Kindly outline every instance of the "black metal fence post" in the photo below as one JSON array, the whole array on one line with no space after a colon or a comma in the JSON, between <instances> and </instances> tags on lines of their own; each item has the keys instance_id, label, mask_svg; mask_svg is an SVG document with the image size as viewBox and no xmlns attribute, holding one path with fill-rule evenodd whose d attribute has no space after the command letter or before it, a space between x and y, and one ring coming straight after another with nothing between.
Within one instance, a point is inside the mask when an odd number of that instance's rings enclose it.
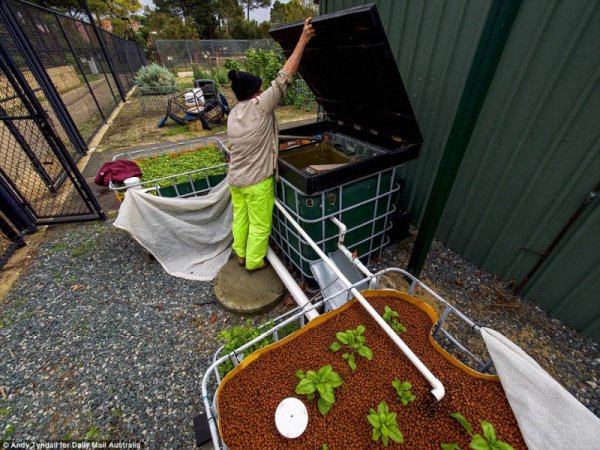
<instances>
[{"instance_id":1,"label":"black metal fence post","mask_svg":"<svg viewBox=\"0 0 600 450\"><path fill-rule=\"evenodd\" d=\"M93 17L88 5L87 0L80 0L88 17L102 51L115 81L118 90L121 98L124 101L126 101L126 94L118 76L114 64L106 46L106 44L101 33L96 24Z\"/></svg>"},{"instance_id":2,"label":"black metal fence post","mask_svg":"<svg viewBox=\"0 0 600 450\"><path fill-rule=\"evenodd\" d=\"M32 232L36 230L35 219L28 209L19 199L14 192L2 177L0 175L0 210L14 225L19 231Z\"/></svg>"}]
</instances>

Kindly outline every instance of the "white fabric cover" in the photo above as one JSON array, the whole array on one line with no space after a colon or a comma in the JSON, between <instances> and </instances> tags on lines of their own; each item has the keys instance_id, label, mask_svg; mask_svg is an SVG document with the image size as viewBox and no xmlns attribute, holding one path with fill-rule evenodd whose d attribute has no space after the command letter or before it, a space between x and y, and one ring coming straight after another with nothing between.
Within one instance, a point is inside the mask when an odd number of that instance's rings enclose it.
<instances>
[{"instance_id":1,"label":"white fabric cover","mask_svg":"<svg viewBox=\"0 0 600 450\"><path fill-rule=\"evenodd\" d=\"M230 256L232 239L231 230L233 216L228 185L225 179L204 196L185 198L170 198L151 195L138 190L128 189L114 226L126 230L159 261L167 273L174 276L192 280L208 281L213 279Z\"/></svg>"},{"instance_id":2,"label":"white fabric cover","mask_svg":"<svg viewBox=\"0 0 600 450\"><path fill-rule=\"evenodd\" d=\"M600 449L600 420L556 381L534 360L519 347L500 333L488 328L482 328L481 332L525 441L530 450L557 450Z\"/></svg>"}]
</instances>

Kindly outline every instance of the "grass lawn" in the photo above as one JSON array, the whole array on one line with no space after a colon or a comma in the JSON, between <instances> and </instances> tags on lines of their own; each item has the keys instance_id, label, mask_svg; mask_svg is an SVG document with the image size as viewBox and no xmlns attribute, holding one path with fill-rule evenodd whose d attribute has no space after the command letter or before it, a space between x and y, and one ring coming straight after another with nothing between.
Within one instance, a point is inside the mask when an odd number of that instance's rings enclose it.
<instances>
[{"instance_id":1,"label":"grass lawn","mask_svg":"<svg viewBox=\"0 0 600 450\"><path fill-rule=\"evenodd\" d=\"M166 112L166 106L164 112L143 113L138 96L134 95L123 107L97 147L97 151L109 151L120 149L134 148L161 142L175 142L193 138L212 135L227 132L226 121L221 124L213 126L212 130L204 130L200 121L194 121L182 126L169 119L162 128L156 127ZM283 106L276 109L276 116L280 124L294 121L310 119L316 117L316 107L309 107ZM229 85L220 87L231 107L237 103ZM178 87L184 89L192 86L193 78L177 78Z\"/></svg>"}]
</instances>

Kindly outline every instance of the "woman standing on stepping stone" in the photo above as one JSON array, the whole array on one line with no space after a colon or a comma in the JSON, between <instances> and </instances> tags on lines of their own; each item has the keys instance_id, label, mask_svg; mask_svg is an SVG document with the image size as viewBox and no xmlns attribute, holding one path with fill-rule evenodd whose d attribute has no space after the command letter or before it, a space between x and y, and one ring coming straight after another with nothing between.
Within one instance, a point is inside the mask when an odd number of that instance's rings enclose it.
<instances>
[{"instance_id":1,"label":"woman standing on stepping stone","mask_svg":"<svg viewBox=\"0 0 600 450\"><path fill-rule=\"evenodd\" d=\"M269 88L263 91L261 78L245 72L231 70L228 74L232 88L239 102L231 111L228 118L228 135L231 145L231 152L228 179L233 201L233 249L238 258L238 262L250 272L267 268L266 256L272 223L272 214L275 196L274 189L274 176L277 170L278 144L278 125L273 111L284 96L293 79L306 46L315 33L309 17L304 23L302 34L293 52Z\"/></svg>"}]
</instances>

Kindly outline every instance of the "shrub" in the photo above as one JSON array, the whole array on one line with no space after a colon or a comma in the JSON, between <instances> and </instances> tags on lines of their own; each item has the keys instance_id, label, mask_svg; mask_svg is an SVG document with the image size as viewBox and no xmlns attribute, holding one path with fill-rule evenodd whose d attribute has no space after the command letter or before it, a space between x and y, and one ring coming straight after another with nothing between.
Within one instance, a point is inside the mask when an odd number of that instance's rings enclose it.
<instances>
[{"instance_id":1,"label":"shrub","mask_svg":"<svg viewBox=\"0 0 600 450\"><path fill-rule=\"evenodd\" d=\"M209 72L207 72L203 70L198 66L194 66L193 69L193 76L194 80L203 79L212 79L212 77Z\"/></svg>"},{"instance_id":2,"label":"shrub","mask_svg":"<svg viewBox=\"0 0 600 450\"><path fill-rule=\"evenodd\" d=\"M154 63L152 63L139 69L134 79L136 84L144 86L162 88L166 88L175 91L176 89L176 81L174 75L167 69Z\"/></svg>"},{"instance_id":3,"label":"shrub","mask_svg":"<svg viewBox=\"0 0 600 450\"><path fill-rule=\"evenodd\" d=\"M242 66L240 61L235 59L227 58L224 63L224 67L229 71L230 70L234 70L238 71L242 70Z\"/></svg>"}]
</instances>

